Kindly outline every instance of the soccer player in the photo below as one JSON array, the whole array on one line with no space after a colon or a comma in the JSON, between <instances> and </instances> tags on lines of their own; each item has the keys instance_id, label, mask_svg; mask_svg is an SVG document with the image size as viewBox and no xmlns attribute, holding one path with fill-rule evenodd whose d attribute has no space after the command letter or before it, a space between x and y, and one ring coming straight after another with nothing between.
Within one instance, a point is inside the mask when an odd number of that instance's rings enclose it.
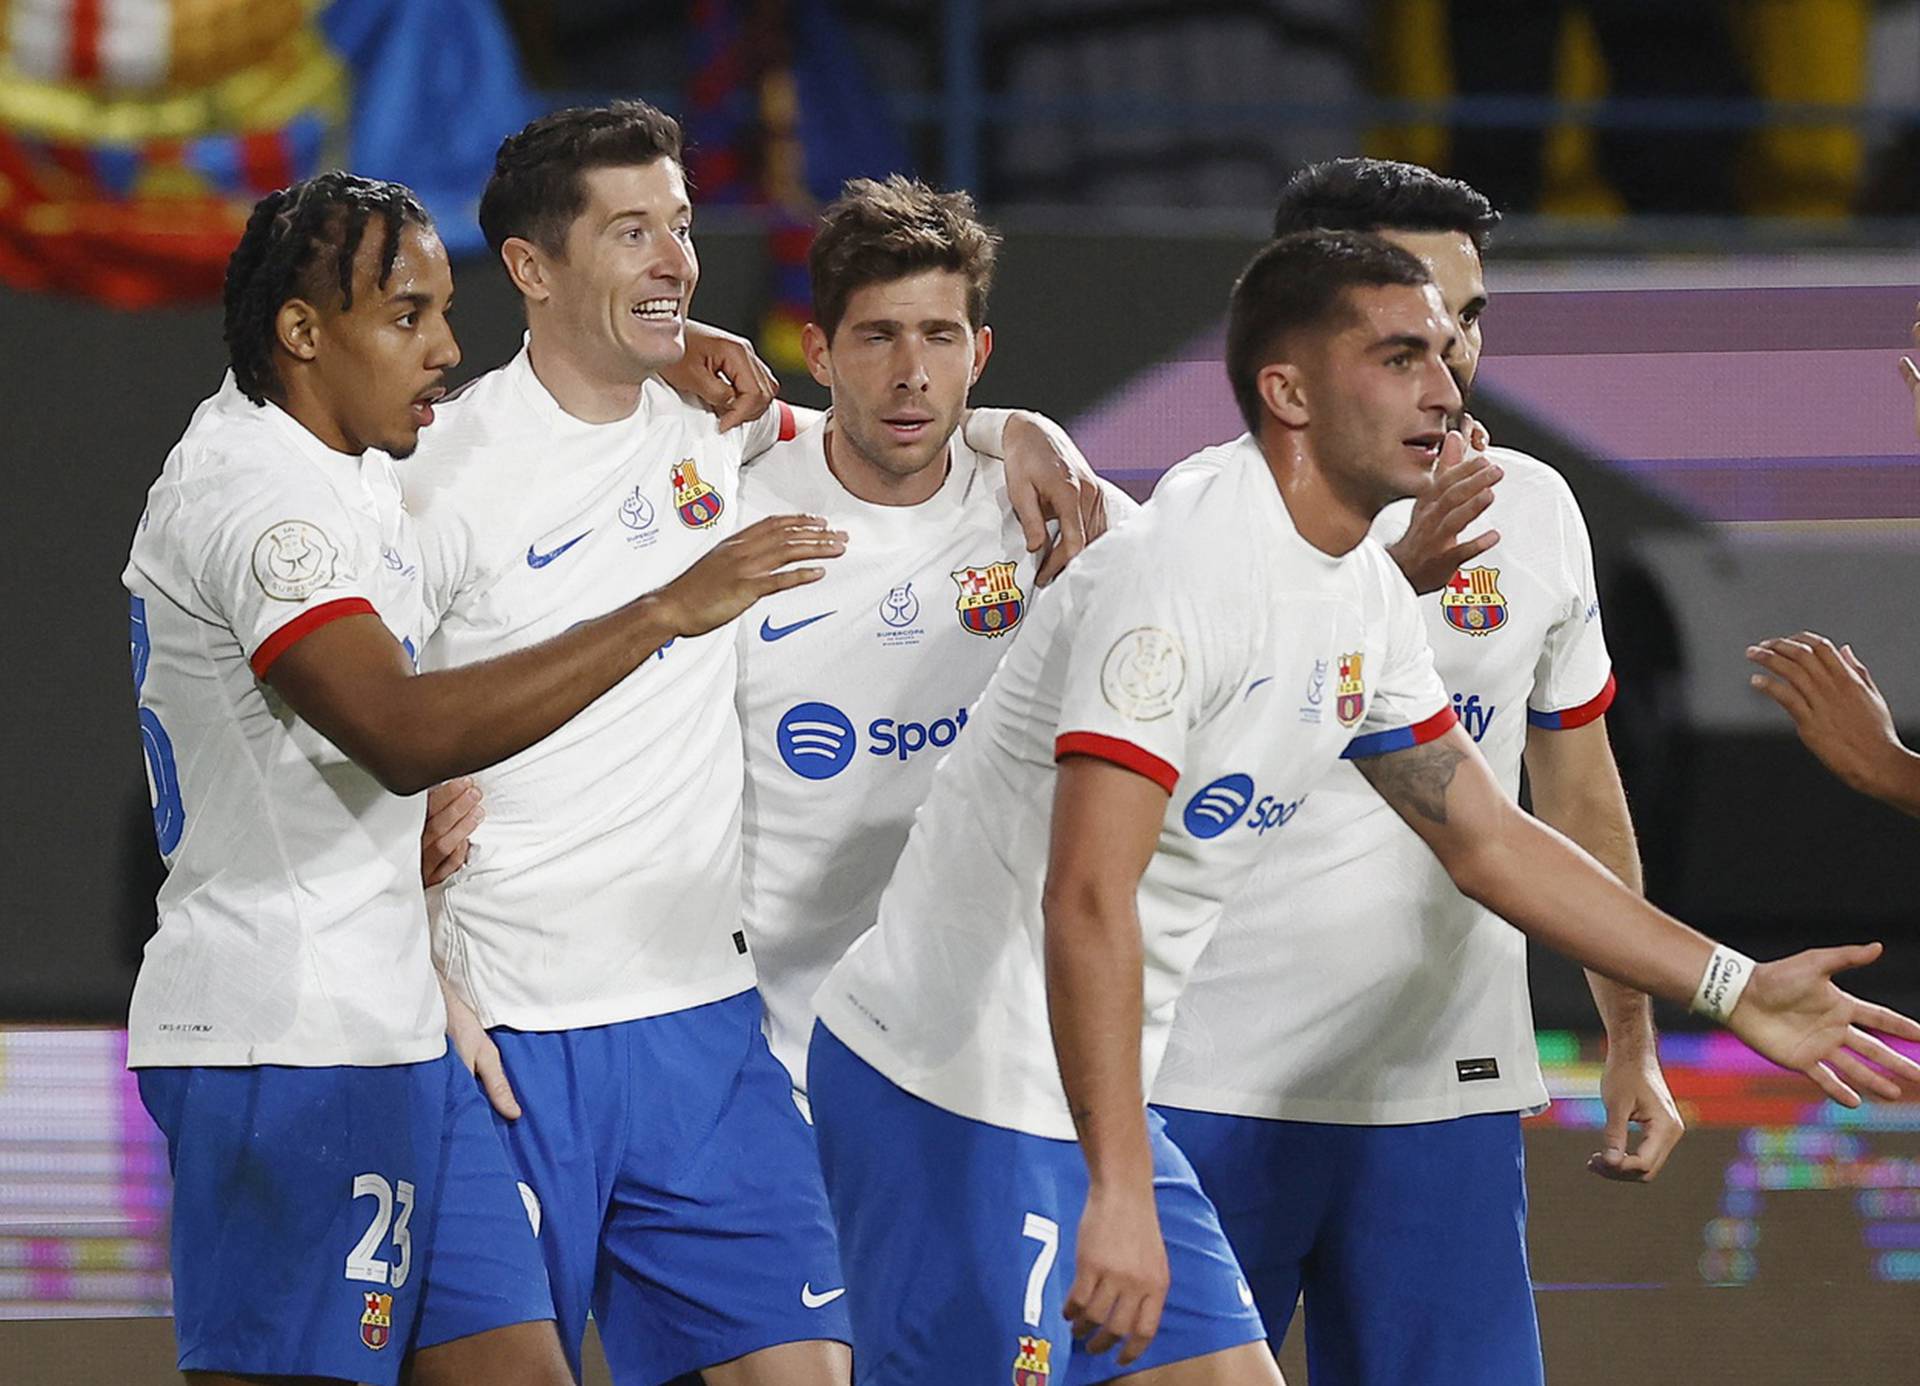
<instances>
[{"instance_id":1,"label":"soccer player","mask_svg":"<svg viewBox=\"0 0 1920 1386\"><path fill-rule=\"evenodd\" d=\"M1436 461L1461 447L1445 430L1462 402L1445 362L1456 331L1424 266L1402 249L1356 233L1310 233L1279 240L1254 257L1231 296L1226 369L1250 432L1082 556L996 671L918 815L874 929L856 942L819 991L807 1086L846 1270L861 1383L1015 1380L1274 1383L1279 1375L1232 1251L1186 1160L1145 1105L1179 993L1222 908L1264 852L1283 850L1300 802L1354 740L1371 783L1412 823L1467 893L1597 970L1653 993L1687 999L1845 1102L1920 1080L1918 1066L1854 1025L1920 1037L1920 1024L1839 992L1828 974L1876 956L1876 947L1826 950L1756 967L1654 909L1563 838L1517 809L1460 727L1433 669L1413 591L1368 532L1380 508L1422 490Z\"/></svg>"},{"instance_id":2,"label":"soccer player","mask_svg":"<svg viewBox=\"0 0 1920 1386\"><path fill-rule=\"evenodd\" d=\"M387 454L404 457L430 422L458 351L446 317L453 281L429 216L405 188L329 172L262 199L228 265L224 314L232 374L197 410L151 491L126 568L134 675L159 848L170 869L131 1005L128 1044L144 1102L167 1137L173 1180L172 1265L180 1368L199 1381L318 1380L559 1386L568 1382L539 1251L483 1100L448 1045L416 868L424 786L507 758L558 729L672 639L714 630L767 591L817 578L818 567L779 570L793 559L832 556L842 545L816 523L777 519L738 536L673 582L536 647L479 666L417 675L412 657L427 629L419 549Z\"/></svg>"},{"instance_id":3,"label":"soccer player","mask_svg":"<svg viewBox=\"0 0 1920 1386\"><path fill-rule=\"evenodd\" d=\"M641 670L556 736L476 778L488 815L436 902L434 955L448 981L455 1043L492 1082L501 1133L536 1220L564 1346L575 1369L590 1308L616 1381L643 1386L699 1371L711 1383L834 1383L848 1378L844 1290L812 1138L760 1030L761 1008L740 913L741 752L733 634L663 644ZM503 143L479 209L482 228L524 301L530 331L522 352L442 405L443 420L401 477L422 536L429 617L439 622L422 662L437 669L513 650L597 617L626 590L662 583L726 541L738 525L741 464L800 422L785 405L733 431L657 379L684 351L685 312L699 275L677 123L641 102L543 116ZM968 427L1015 436L978 413Z\"/></svg>"},{"instance_id":4,"label":"soccer player","mask_svg":"<svg viewBox=\"0 0 1920 1386\"><path fill-rule=\"evenodd\" d=\"M825 212L809 256L815 317L802 334L810 370L832 393L831 413L751 466L741 488L746 517L798 508L847 533L853 556L799 601L762 607L759 621L738 623L739 704L746 764L743 902L771 1046L803 1094L813 994L828 970L876 918L878 901L938 762L968 722L968 710L1034 610L1036 562L1008 505L1003 463L968 446L959 431L968 393L990 356L994 336L984 320L999 237L977 220L971 198L896 177L853 181ZM1123 492L1108 488L1109 516L1137 508Z\"/></svg>"},{"instance_id":5,"label":"soccer player","mask_svg":"<svg viewBox=\"0 0 1920 1386\"><path fill-rule=\"evenodd\" d=\"M1217 1207L1277 1346L1305 1289L1311 1369L1317 1382L1395 1383L1540 1380L1542 1366L1527 1263L1521 1115L1545 1108L1527 991L1525 937L1458 890L1423 842L1366 783L1355 760L1331 773L1287 828L1287 851L1269 854L1228 909L1182 1000L1153 1098ZM1436 667L1461 724L1510 798L1517 799L1524 755L1536 813L1637 891L1640 863L1603 716L1613 693L1585 524L1567 483L1542 461L1498 448L1440 472L1419 502L1388 506L1371 529L1412 579ZM1474 381L1486 299L1480 255L1499 214L1471 187L1408 164L1345 158L1303 169L1280 194L1276 233L1319 227L1376 231L1426 264L1459 331L1449 365L1464 395ZM1607 1149L1591 1167L1614 1178L1653 1178L1684 1128L1660 1072L1647 996L1588 973L1606 1029ZM1627 1151L1629 1120L1646 1124L1638 1149ZM1454 498L1479 486L1478 501L1460 514ZM1456 544L1462 521L1486 529Z\"/></svg>"}]
</instances>

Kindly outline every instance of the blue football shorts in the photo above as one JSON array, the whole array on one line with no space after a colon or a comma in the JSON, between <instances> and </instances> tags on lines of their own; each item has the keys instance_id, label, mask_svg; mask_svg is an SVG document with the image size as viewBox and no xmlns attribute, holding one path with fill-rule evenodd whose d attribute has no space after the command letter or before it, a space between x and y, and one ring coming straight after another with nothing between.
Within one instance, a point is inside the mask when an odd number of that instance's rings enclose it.
<instances>
[{"instance_id":1,"label":"blue football shorts","mask_svg":"<svg viewBox=\"0 0 1920 1386\"><path fill-rule=\"evenodd\" d=\"M180 1370L235 1374L317 1376L391 1386L410 1352L499 1327L553 1317L547 1278L525 1206L474 1079L451 1052L437 1060L394 1066L144 1068L137 1072L142 1100L167 1139L173 1182L171 1257Z\"/></svg>"},{"instance_id":2,"label":"blue football shorts","mask_svg":"<svg viewBox=\"0 0 1920 1386\"><path fill-rule=\"evenodd\" d=\"M1011 1381L1021 1386L1083 1386L1259 1341L1265 1335L1229 1244L1189 1165L1150 1112L1156 1203L1172 1277L1159 1331L1141 1358L1122 1369L1113 1350L1096 1357L1074 1341L1062 1308L1074 1278L1075 1241L1089 1186L1079 1144L1036 1136L964 1118L908 1094L854 1054L824 1027L816 1024L809 1052L809 1097L848 1280L857 1386L890 1386Z\"/></svg>"},{"instance_id":3,"label":"blue football shorts","mask_svg":"<svg viewBox=\"0 0 1920 1386\"><path fill-rule=\"evenodd\" d=\"M1191 1160L1241 1262L1272 1341L1283 1342L1296 1304L1304 1302L1309 1373L1314 1386L1448 1386L1482 1382L1539 1386L1544 1376L1527 1256L1524 1152L1518 1115L1502 1112L1424 1123L1370 1126L1268 1120L1162 1107L1167 1131Z\"/></svg>"},{"instance_id":4,"label":"blue football shorts","mask_svg":"<svg viewBox=\"0 0 1920 1386\"><path fill-rule=\"evenodd\" d=\"M624 1023L559 1032L491 1031L524 1114L515 1121L494 1118L514 1168L531 1192L561 1337L577 1376L589 1308L617 1386L652 1386L780 1343L849 1339L844 1283L811 1131L795 1106L790 1077L763 1039L759 993L750 990L718 1002Z\"/></svg>"}]
</instances>

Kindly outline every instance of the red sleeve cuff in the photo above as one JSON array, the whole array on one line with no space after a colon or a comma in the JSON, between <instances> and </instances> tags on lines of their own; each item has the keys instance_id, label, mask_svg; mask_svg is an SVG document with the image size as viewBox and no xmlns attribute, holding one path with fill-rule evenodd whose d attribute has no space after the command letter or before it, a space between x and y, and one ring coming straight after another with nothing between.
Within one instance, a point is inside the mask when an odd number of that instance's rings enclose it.
<instances>
[{"instance_id":1,"label":"red sleeve cuff","mask_svg":"<svg viewBox=\"0 0 1920 1386\"><path fill-rule=\"evenodd\" d=\"M1070 732L1057 737L1055 745L1055 761L1069 755L1085 755L1110 762L1148 778L1171 795L1179 777L1179 771L1169 763L1131 743L1117 738L1090 732Z\"/></svg>"},{"instance_id":2,"label":"red sleeve cuff","mask_svg":"<svg viewBox=\"0 0 1920 1386\"><path fill-rule=\"evenodd\" d=\"M304 611L274 631L254 652L250 664L257 678L265 678L272 665L297 642L315 630L337 619L358 615L377 615L374 607L365 598L353 597L330 601Z\"/></svg>"},{"instance_id":3,"label":"red sleeve cuff","mask_svg":"<svg viewBox=\"0 0 1920 1386\"><path fill-rule=\"evenodd\" d=\"M793 407L784 401L776 400L775 407L778 412L778 428L777 441L784 442L793 439L797 434L797 422Z\"/></svg>"},{"instance_id":4,"label":"red sleeve cuff","mask_svg":"<svg viewBox=\"0 0 1920 1386\"><path fill-rule=\"evenodd\" d=\"M1575 707L1554 712L1542 712L1529 708L1527 714L1529 725L1551 730L1573 729L1589 724L1605 714L1614 699L1617 690L1616 677L1610 672L1605 685L1595 697Z\"/></svg>"}]
</instances>

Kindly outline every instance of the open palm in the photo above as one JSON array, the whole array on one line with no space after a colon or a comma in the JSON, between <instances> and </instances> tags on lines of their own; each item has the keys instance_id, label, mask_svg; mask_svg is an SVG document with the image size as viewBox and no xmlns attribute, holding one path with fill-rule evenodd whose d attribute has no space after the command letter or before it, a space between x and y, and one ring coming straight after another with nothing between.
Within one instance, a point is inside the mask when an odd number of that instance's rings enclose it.
<instances>
[{"instance_id":1,"label":"open palm","mask_svg":"<svg viewBox=\"0 0 1920 1386\"><path fill-rule=\"evenodd\" d=\"M1920 1042L1920 1023L1887 1008L1861 1000L1838 988L1831 979L1836 972L1869 964L1880 956L1881 945L1873 944L1808 950L1777 961L1758 965L1727 1025L1756 1052L1782 1066L1803 1073L1832 1099L1850 1108L1861 1104L1860 1089L1887 1100L1898 1100L1905 1092L1920 1091L1920 1067L1867 1030Z\"/></svg>"}]
</instances>

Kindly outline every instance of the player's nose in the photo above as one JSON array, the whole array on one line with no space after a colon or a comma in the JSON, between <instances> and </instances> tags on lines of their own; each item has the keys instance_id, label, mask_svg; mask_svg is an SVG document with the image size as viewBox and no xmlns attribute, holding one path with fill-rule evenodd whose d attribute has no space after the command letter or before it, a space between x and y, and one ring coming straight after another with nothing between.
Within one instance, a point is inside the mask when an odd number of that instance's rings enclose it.
<instances>
[{"instance_id":1,"label":"player's nose","mask_svg":"<svg viewBox=\"0 0 1920 1386\"><path fill-rule=\"evenodd\" d=\"M1438 412L1451 416L1463 408L1464 400L1451 363L1435 355L1430 358L1425 381L1425 389L1421 406L1424 412Z\"/></svg>"},{"instance_id":2,"label":"player's nose","mask_svg":"<svg viewBox=\"0 0 1920 1386\"><path fill-rule=\"evenodd\" d=\"M683 288L691 283L697 273L697 263L690 241L677 236L668 236L663 238L660 258L655 267L656 274Z\"/></svg>"},{"instance_id":3,"label":"player's nose","mask_svg":"<svg viewBox=\"0 0 1920 1386\"><path fill-rule=\"evenodd\" d=\"M450 370L459 364L462 355L450 321L442 316L430 344L425 366L429 369L444 372Z\"/></svg>"},{"instance_id":4,"label":"player's nose","mask_svg":"<svg viewBox=\"0 0 1920 1386\"><path fill-rule=\"evenodd\" d=\"M922 392L930 388L930 377L927 370L925 353L912 343L904 341L897 346L895 367L898 386L917 392Z\"/></svg>"}]
</instances>

